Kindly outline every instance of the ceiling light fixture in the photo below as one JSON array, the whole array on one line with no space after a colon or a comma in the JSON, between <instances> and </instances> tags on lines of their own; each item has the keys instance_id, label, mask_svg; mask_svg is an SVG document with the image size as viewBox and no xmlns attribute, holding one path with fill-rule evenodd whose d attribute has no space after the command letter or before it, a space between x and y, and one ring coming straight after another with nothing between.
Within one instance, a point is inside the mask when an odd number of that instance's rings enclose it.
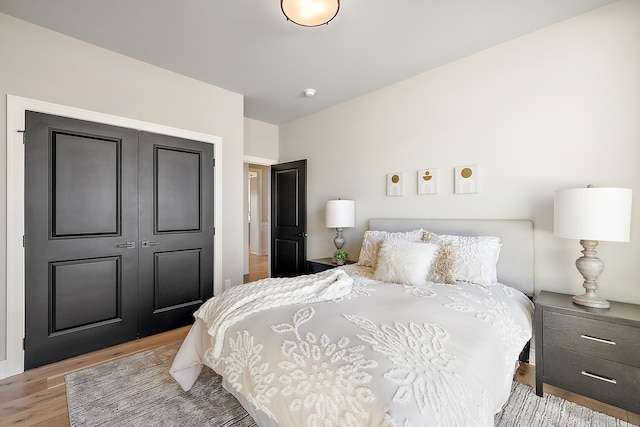
<instances>
[{"instance_id":1,"label":"ceiling light fixture","mask_svg":"<svg viewBox=\"0 0 640 427\"><path fill-rule=\"evenodd\" d=\"M339 10L340 4L340 0L281 0L281 8L287 20L302 26L311 27L327 24L336 16Z\"/></svg>"}]
</instances>

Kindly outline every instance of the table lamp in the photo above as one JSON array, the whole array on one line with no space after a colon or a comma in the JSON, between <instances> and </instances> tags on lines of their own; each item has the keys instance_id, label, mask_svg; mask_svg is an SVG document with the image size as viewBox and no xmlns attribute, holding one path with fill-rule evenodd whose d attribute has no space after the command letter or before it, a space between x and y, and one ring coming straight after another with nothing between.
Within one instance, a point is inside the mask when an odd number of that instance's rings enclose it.
<instances>
[{"instance_id":1,"label":"table lamp","mask_svg":"<svg viewBox=\"0 0 640 427\"><path fill-rule=\"evenodd\" d=\"M583 287L587 291L582 295L577 295L572 298L573 302L580 305L597 308L609 308L610 304L607 300L596 295L597 279L604 268L604 263L597 255L596 247L599 241L630 242L630 232L632 197L632 190L625 188L597 188L590 187L560 190L555 192L554 203L554 235L563 238L580 239L580 243L583 247L582 256L576 260L576 266L584 279Z\"/></svg>"},{"instance_id":2,"label":"table lamp","mask_svg":"<svg viewBox=\"0 0 640 427\"><path fill-rule=\"evenodd\" d=\"M345 240L342 233L344 228L354 227L355 219L355 202L352 200L328 200L326 203L326 228L336 228L336 236L333 240L337 250L343 247Z\"/></svg>"}]
</instances>

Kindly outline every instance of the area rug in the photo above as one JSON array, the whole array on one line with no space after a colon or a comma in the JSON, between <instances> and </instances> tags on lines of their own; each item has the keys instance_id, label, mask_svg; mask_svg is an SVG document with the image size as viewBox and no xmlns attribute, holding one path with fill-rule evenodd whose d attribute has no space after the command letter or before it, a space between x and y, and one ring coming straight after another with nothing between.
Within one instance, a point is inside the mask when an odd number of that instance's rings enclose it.
<instances>
[{"instance_id":1,"label":"area rug","mask_svg":"<svg viewBox=\"0 0 640 427\"><path fill-rule=\"evenodd\" d=\"M114 427L187 426L243 427L257 426L254 421L235 398L222 387L221 377L208 368L204 368L198 380L189 392L184 392L169 374L169 368L181 344L177 343L140 353L91 368L69 374L65 378L71 427L89 426L93 427L104 426Z\"/></svg>"},{"instance_id":2,"label":"area rug","mask_svg":"<svg viewBox=\"0 0 640 427\"><path fill-rule=\"evenodd\" d=\"M227 427L251 427L257 425L235 398L221 386L221 377L208 368L204 368L197 382L189 392L184 392L168 373L172 361L181 343L176 343L66 375L66 385L70 419L72 427L89 426L93 427L104 426L116 427L125 426L204 426ZM495 416L495 425L501 427L514 426L561 427L584 426L623 427L632 426L625 422L548 394L540 399L530 387L513 382L511 396L504 409Z\"/></svg>"},{"instance_id":3,"label":"area rug","mask_svg":"<svg viewBox=\"0 0 640 427\"><path fill-rule=\"evenodd\" d=\"M502 411L495 416L495 426L560 427L627 427L633 425L605 414L600 413L550 394L546 394L541 398L537 396L531 387L513 382L510 397Z\"/></svg>"}]
</instances>

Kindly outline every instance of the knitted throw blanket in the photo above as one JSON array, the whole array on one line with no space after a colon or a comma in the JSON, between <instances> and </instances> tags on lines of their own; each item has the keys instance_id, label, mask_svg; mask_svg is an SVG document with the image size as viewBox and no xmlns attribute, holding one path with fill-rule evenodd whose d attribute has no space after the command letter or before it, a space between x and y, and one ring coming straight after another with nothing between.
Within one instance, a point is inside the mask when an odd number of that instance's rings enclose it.
<instances>
[{"instance_id":1,"label":"knitted throw blanket","mask_svg":"<svg viewBox=\"0 0 640 427\"><path fill-rule=\"evenodd\" d=\"M305 303L315 303L337 299L348 295L352 290L353 279L341 269L332 269L320 273L289 278L269 278L231 288L219 295L212 298L204 304L194 313L195 317L203 320L207 326L208 333L214 340L213 355L217 359L220 355L226 330L234 324L252 314L272 308Z\"/></svg>"}]
</instances>

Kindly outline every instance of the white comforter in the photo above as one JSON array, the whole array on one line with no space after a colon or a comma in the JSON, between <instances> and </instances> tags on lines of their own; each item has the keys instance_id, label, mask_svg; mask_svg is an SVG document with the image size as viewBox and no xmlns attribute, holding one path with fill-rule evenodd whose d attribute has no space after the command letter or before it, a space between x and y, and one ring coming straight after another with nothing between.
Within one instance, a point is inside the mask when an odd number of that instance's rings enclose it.
<instances>
[{"instance_id":1,"label":"white comforter","mask_svg":"<svg viewBox=\"0 0 640 427\"><path fill-rule=\"evenodd\" d=\"M287 286L294 286L292 279L270 279L236 287L206 302L196 314L197 321L173 363L171 373L185 390L190 388L204 364L215 370L250 403L283 426L396 426L400 427L435 426L493 426L493 416L507 400L518 355L531 336L533 306L524 294L501 284L482 286L465 283L455 285L435 284L419 287L378 282L371 279L371 269L353 265L310 276L302 276L297 284L306 289L320 291L314 299L307 291L297 291L304 297L296 298L286 292ZM253 301L249 310L240 302L246 299ZM262 294L251 299L252 288ZM229 301L234 301L235 308L229 309ZM277 293L286 303L273 297Z\"/></svg>"}]
</instances>

